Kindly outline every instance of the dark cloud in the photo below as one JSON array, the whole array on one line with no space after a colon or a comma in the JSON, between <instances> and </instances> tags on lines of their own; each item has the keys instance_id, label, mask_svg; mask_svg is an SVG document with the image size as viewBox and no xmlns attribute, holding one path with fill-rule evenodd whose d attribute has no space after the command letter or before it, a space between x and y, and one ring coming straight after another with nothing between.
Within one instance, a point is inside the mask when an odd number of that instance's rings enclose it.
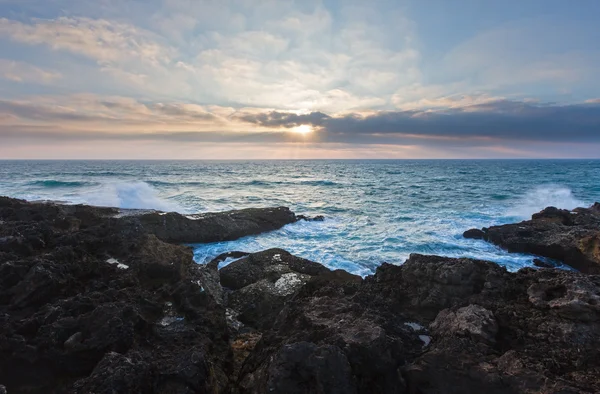
<instances>
[{"instance_id":1,"label":"dark cloud","mask_svg":"<svg viewBox=\"0 0 600 394\"><path fill-rule=\"evenodd\" d=\"M289 128L304 124L309 124L320 129L323 139L341 142L367 142L369 137L373 138L371 142L389 143L399 137L412 138L452 138L465 139L478 137L508 140L595 142L600 141L600 103L590 102L574 105L540 104L505 100L453 109L435 110L384 111L365 117L353 114L333 118L317 111L306 115L298 115L276 112L265 114L244 116L242 120L263 126Z\"/></svg>"},{"instance_id":2,"label":"dark cloud","mask_svg":"<svg viewBox=\"0 0 600 394\"><path fill-rule=\"evenodd\" d=\"M314 112L307 114L298 114L273 111L273 112L240 116L239 119L246 122L256 124L265 127L293 128L302 125L312 125L318 127L324 125L329 120L333 118L321 112Z\"/></svg>"},{"instance_id":3,"label":"dark cloud","mask_svg":"<svg viewBox=\"0 0 600 394\"><path fill-rule=\"evenodd\" d=\"M437 110L383 111L366 116L355 114L333 116L318 112L300 114L276 112L232 116L228 126L238 131L218 131L222 118L214 119L214 131L177 131L178 125L193 126L193 120L209 121L214 115L196 110L196 108L177 104L146 104L106 101L99 104L106 108L113 108L118 116L98 115L93 112L77 112L63 107L0 100L0 116L6 124L0 127L0 141L15 143L19 140L52 141L78 140L157 141L222 143L236 142L249 143L285 143L289 142L320 143L409 145L429 146L442 149L453 147L518 146L526 141L534 143L600 143L600 103L590 102L574 105L539 104L530 102L498 101L452 109ZM308 135L299 135L288 130L301 125L312 125L316 131ZM245 131L243 126L251 124L272 129L264 132ZM70 121L88 123L81 132L75 132L73 124L66 128ZM116 127L108 133L104 128L108 124ZM128 125L130 130L119 130L119 125ZM102 124L104 130L94 128ZM30 124L17 123L23 120Z\"/></svg>"}]
</instances>

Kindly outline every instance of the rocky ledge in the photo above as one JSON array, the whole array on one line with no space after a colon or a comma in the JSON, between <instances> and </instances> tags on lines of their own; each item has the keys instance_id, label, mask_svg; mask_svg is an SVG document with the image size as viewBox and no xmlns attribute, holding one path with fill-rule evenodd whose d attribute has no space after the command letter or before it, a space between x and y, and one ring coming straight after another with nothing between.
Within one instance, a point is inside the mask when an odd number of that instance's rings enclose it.
<instances>
[{"instance_id":1,"label":"rocky ledge","mask_svg":"<svg viewBox=\"0 0 600 394\"><path fill-rule=\"evenodd\" d=\"M499 246L511 252L529 253L557 260L562 262L584 273L600 274L600 203L596 203L588 208L577 208L571 211L549 207L538 213L533 215L531 220L510 224L480 229L472 229L465 232L464 236L468 238L483 239Z\"/></svg>"},{"instance_id":2,"label":"rocky ledge","mask_svg":"<svg viewBox=\"0 0 600 394\"><path fill-rule=\"evenodd\" d=\"M100 208L32 204L10 199L0 199L0 238L10 240L0 243L0 385L0 392L17 393L412 393L600 393L600 276L553 269L525 269L513 274L492 262L413 255L401 266L382 264L374 275L364 279L342 271L334 271L276 248L258 253L231 252L201 266L193 263L190 248L164 242L168 233L153 234L143 221ZM219 269L224 260L238 259Z\"/></svg>"}]
</instances>

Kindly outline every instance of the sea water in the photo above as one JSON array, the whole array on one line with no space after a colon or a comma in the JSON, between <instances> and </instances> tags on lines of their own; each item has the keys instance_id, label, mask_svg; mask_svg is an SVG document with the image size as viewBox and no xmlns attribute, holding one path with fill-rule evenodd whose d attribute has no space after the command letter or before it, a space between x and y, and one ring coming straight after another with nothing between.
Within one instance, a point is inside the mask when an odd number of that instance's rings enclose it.
<instances>
[{"instance_id":1,"label":"sea water","mask_svg":"<svg viewBox=\"0 0 600 394\"><path fill-rule=\"evenodd\" d=\"M300 215L324 215L323 222L298 222L276 231L229 242L195 245L195 260L201 264L223 252L235 250L250 252L279 247L299 256L362 275L371 274L382 261L400 265L412 253L476 258L494 261L512 270L532 265L534 256L508 253L483 241L463 239L462 234L467 229L521 221L547 206L571 209L600 201L600 160L358 160L340 161L312 160L308 161L0 161L0 194L30 200L50 200L127 208L148 208L185 213L216 211L254 207L287 206Z\"/></svg>"}]
</instances>

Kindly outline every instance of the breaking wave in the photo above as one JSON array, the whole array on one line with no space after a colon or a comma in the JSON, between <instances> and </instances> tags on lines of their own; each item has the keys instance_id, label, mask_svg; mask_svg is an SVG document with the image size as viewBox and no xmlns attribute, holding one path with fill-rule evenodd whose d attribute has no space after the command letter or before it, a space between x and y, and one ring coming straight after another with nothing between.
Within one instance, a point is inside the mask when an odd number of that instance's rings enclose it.
<instances>
[{"instance_id":1,"label":"breaking wave","mask_svg":"<svg viewBox=\"0 0 600 394\"><path fill-rule=\"evenodd\" d=\"M157 190L145 182L117 182L113 183L104 184L99 188L88 193L84 198L86 202L92 205L117 207L127 209L154 209L164 211L183 211L179 205L171 201L161 198L158 194Z\"/></svg>"},{"instance_id":2,"label":"breaking wave","mask_svg":"<svg viewBox=\"0 0 600 394\"><path fill-rule=\"evenodd\" d=\"M508 211L507 216L516 217L524 219L530 219L533 214L538 212L547 207L552 206L563 209L573 209L577 207L583 207L590 205L578 199L573 195L572 190L566 187L555 185L548 185L538 187L528 192L522 197L518 199Z\"/></svg>"}]
</instances>

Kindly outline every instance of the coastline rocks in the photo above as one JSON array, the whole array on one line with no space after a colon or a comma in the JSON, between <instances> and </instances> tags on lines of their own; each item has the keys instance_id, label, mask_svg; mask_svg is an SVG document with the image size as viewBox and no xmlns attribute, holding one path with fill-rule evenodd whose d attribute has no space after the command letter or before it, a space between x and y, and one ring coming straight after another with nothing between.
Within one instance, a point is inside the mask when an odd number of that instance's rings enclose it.
<instances>
[{"instance_id":1,"label":"coastline rocks","mask_svg":"<svg viewBox=\"0 0 600 394\"><path fill-rule=\"evenodd\" d=\"M468 336L475 340L490 344L495 343L495 338L498 332L498 325L492 312L478 305L472 304L466 307L460 308L455 312L447 309L440 312L433 323L429 326L434 334L448 335L449 334Z\"/></svg>"},{"instance_id":2,"label":"coastline rocks","mask_svg":"<svg viewBox=\"0 0 600 394\"><path fill-rule=\"evenodd\" d=\"M9 222L28 223L24 226L21 226L15 234L5 234L0 231L0 251L31 246L38 249L47 245L44 235L50 234L53 229L69 232L74 232L100 226L112 226L118 228L124 235L128 232L137 234L142 233L152 234L162 241L174 243L205 243L232 240L246 236L275 230L300 219L287 207L265 208L253 208L223 212L185 215L173 212L168 213L150 210L107 208L82 205L61 205L53 203L31 202L0 196L0 217ZM31 227L40 231L30 231Z\"/></svg>"},{"instance_id":3,"label":"coastline rocks","mask_svg":"<svg viewBox=\"0 0 600 394\"><path fill-rule=\"evenodd\" d=\"M402 318L385 311L385 315L381 315L378 309L372 309L356 296L363 282L351 277L330 272L313 277L285 306L270 329L263 333L262 339L243 364L237 384L241 393L312 393L331 392L338 393L405 392L405 383L398 368L420 352L423 344L410 326L405 325Z\"/></svg>"},{"instance_id":4,"label":"coastline rocks","mask_svg":"<svg viewBox=\"0 0 600 394\"><path fill-rule=\"evenodd\" d=\"M187 215L183 215L172 212L168 213L156 212L125 216L123 220L139 223L146 232L153 234L165 242L182 243L206 243L232 240L246 236L275 230L298 220L295 214L286 207L279 207L275 208L252 208L225 212Z\"/></svg>"},{"instance_id":5,"label":"coastline rocks","mask_svg":"<svg viewBox=\"0 0 600 394\"><path fill-rule=\"evenodd\" d=\"M534 261L533 262L536 267L543 268L555 268L551 264L547 262L537 258L532 260Z\"/></svg>"},{"instance_id":6,"label":"coastline rocks","mask_svg":"<svg viewBox=\"0 0 600 394\"><path fill-rule=\"evenodd\" d=\"M121 217L118 209L37 204L0 198L0 236L21 239L25 248L0 247L0 382L8 393L190 393L421 393L600 393L600 276L571 271L527 268L513 273L491 262L412 254L403 265L381 264L373 275L364 279L340 270L335 271L277 249L248 254L242 252L223 255L205 265L194 264L189 247L167 243L147 230L136 215ZM564 214L551 210L534 220L549 226L566 226ZM594 215L581 210L568 227L593 228ZM219 263L238 258L219 270Z\"/></svg>"},{"instance_id":7,"label":"coastline rocks","mask_svg":"<svg viewBox=\"0 0 600 394\"><path fill-rule=\"evenodd\" d=\"M287 300L302 287L313 277L329 270L320 264L294 256L282 249L272 249L265 251L251 254L226 266L219 271L221 285L226 289L227 307L233 310L238 320L244 324L259 330L265 329L271 326Z\"/></svg>"},{"instance_id":8,"label":"coastline rocks","mask_svg":"<svg viewBox=\"0 0 600 394\"><path fill-rule=\"evenodd\" d=\"M577 208L571 211L549 207L540 212L533 215L531 220L524 221L520 223L495 226L480 230L474 229L466 231L464 236L468 238L480 238L497 245L511 252L528 253L558 260L584 273L600 274L600 203L595 203L591 208Z\"/></svg>"},{"instance_id":9,"label":"coastline rocks","mask_svg":"<svg viewBox=\"0 0 600 394\"><path fill-rule=\"evenodd\" d=\"M471 229L469 230L468 230L463 233L463 237L469 239L484 239L486 233L482 230L476 229Z\"/></svg>"},{"instance_id":10,"label":"coastline rocks","mask_svg":"<svg viewBox=\"0 0 600 394\"><path fill-rule=\"evenodd\" d=\"M155 219L167 216L159 213L128 212L126 216L119 209L38 203L0 197L0 339L0 381L11 394L38 392L61 393L167 392L172 393L227 392L234 366L223 293L216 264L200 266L194 263L191 248L164 242L159 238L198 240L217 238L225 239L275 228L293 220L294 215L286 209L249 210L207 215L205 219L193 220L181 217L161 223Z\"/></svg>"},{"instance_id":11,"label":"coastline rocks","mask_svg":"<svg viewBox=\"0 0 600 394\"><path fill-rule=\"evenodd\" d=\"M237 382L239 393L286 392L319 393L331 389L333 382L345 392L367 393L376 392L425 393L536 393L540 392L589 393L600 391L600 380L596 377L600 366L600 323L595 319L594 298L585 307L579 307L582 300L600 293L600 277L566 271L525 269L513 274L492 263L468 259L456 259L412 254L403 266L381 265L374 276L361 281L325 279L331 272L315 276L285 305L271 328L264 330L262 338L243 363ZM565 292L552 290L559 284L574 283Z\"/></svg>"},{"instance_id":12,"label":"coastline rocks","mask_svg":"<svg viewBox=\"0 0 600 394\"><path fill-rule=\"evenodd\" d=\"M321 215L318 215L314 217L310 217L303 215L298 215L297 217L297 221L298 220L312 221L321 222L325 220L325 217Z\"/></svg>"}]
</instances>

